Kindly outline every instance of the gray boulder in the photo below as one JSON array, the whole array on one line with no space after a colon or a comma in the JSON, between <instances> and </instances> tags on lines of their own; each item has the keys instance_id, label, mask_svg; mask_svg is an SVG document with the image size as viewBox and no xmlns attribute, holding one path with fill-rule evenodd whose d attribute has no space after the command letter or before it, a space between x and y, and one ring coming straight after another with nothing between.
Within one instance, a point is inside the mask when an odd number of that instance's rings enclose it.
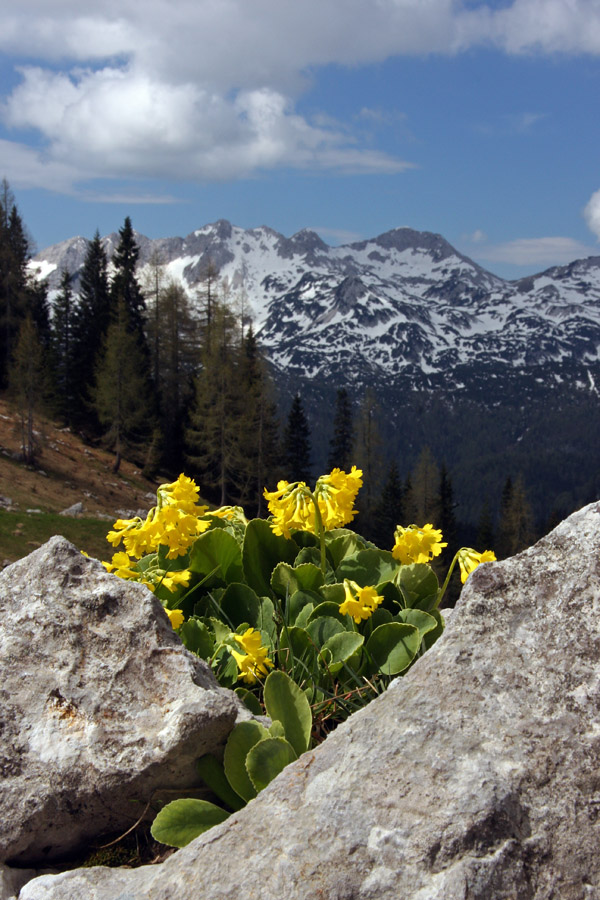
<instances>
[{"instance_id":1,"label":"gray boulder","mask_svg":"<svg viewBox=\"0 0 600 900\"><path fill-rule=\"evenodd\" d=\"M0 572L0 861L40 867L102 835L124 831L135 822L156 790L165 787L183 791L198 783L194 762L200 754L221 748L238 715L244 715L234 694L219 687L206 664L183 648L158 600L146 588L109 575L98 561L87 559L64 538L56 537L27 557Z\"/></svg>"},{"instance_id":2,"label":"gray boulder","mask_svg":"<svg viewBox=\"0 0 600 900\"><path fill-rule=\"evenodd\" d=\"M312 900L534 900L591 900L600 896L600 504L593 504L570 517L536 546L508 561L484 565L469 578L445 635L395 687L342 725L319 747L292 764L248 806L159 865L133 870L82 870L34 879L22 889L19 900L171 900L176 897Z\"/></svg>"}]
</instances>

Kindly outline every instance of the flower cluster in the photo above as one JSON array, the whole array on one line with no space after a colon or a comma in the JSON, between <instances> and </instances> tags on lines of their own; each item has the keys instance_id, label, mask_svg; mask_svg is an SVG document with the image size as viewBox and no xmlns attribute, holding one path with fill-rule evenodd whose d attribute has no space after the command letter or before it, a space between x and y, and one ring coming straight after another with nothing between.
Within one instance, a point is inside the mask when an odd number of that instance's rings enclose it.
<instances>
[{"instance_id":1,"label":"flower cluster","mask_svg":"<svg viewBox=\"0 0 600 900\"><path fill-rule=\"evenodd\" d=\"M161 485L157 492L157 506L150 510L145 521L138 517L117 520L106 538L115 548L122 540L128 554L138 559L149 553L156 552L160 545L168 547L167 558L173 559L185 554L195 538L209 527L210 522L201 518L207 511L209 507L196 505L199 490L193 480L182 474L174 483Z\"/></svg>"},{"instance_id":2,"label":"flower cluster","mask_svg":"<svg viewBox=\"0 0 600 900\"><path fill-rule=\"evenodd\" d=\"M240 672L238 678L249 684L254 684L260 676L266 676L269 668L273 667L273 661L267 656L268 650L261 643L261 634L253 628L248 628L243 635L233 635L235 640L246 653L241 653L235 650L231 651Z\"/></svg>"},{"instance_id":3,"label":"flower cluster","mask_svg":"<svg viewBox=\"0 0 600 900\"><path fill-rule=\"evenodd\" d=\"M290 483L284 480L278 482L276 491L270 492L265 488L264 495L268 502L268 507L273 519L271 526L274 533L290 539L292 530L309 531L316 534L316 525L314 504L311 493L305 482Z\"/></svg>"},{"instance_id":4,"label":"flower cluster","mask_svg":"<svg viewBox=\"0 0 600 900\"><path fill-rule=\"evenodd\" d=\"M355 582L348 579L344 579L344 583L345 599L340 606L340 613L351 616L357 625L363 620L367 620L375 610L383 601L383 597L377 594L376 589L371 586L361 587Z\"/></svg>"},{"instance_id":5,"label":"flower cluster","mask_svg":"<svg viewBox=\"0 0 600 900\"><path fill-rule=\"evenodd\" d=\"M462 548L457 555L461 576L461 582L464 584L471 573L482 563L495 561L496 557L493 551L487 550L481 553L469 548Z\"/></svg>"},{"instance_id":6,"label":"flower cluster","mask_svg":"<svg viewBox=\"0 0 600 900\"><path fill-rule=\"evenodd\" d=\"M349 523L354 517L358 511L353 508L358 491L362 485L362 471L353 465L349 474L335 467L331 473L320 477L315 485L315 494L325 530L331 530Z\"/></svg>"},{"instance_id":7,"label":"flower cluster","mask_svg":"<svg viewBox=\"0 0 600 900\"><path fill-rule=\"evenodd\" d=\"M406 528L398 525L395 531L395 542L392 552L393 556L403 564L420 563L427 563L433 558L438 556L448 544L442 541L442 532L436 529L430 524L426 524L421 528L413 524Z\"/></svg>"},{"instance_id":8,"label":"flower cluster","mask_svg":"<svg viewBox=\"0 0 600 900\"><path fill-rule=\"evenodd\" d=\"M322 476L317 480L314 491L311 491L304 481L291 483L283 480L278 482L276 491L270 492L265 488L264 493L272 518L271 526L275 534L282 535L289 539L293 530L308 531L318 536L320 530L319 517L324 530L330 530L345 525L353 519L357 511L353 508L355 499L362 482L362 471L353 466L349 474L335 467L330 474Z\"/></svg>"}]
</instances>

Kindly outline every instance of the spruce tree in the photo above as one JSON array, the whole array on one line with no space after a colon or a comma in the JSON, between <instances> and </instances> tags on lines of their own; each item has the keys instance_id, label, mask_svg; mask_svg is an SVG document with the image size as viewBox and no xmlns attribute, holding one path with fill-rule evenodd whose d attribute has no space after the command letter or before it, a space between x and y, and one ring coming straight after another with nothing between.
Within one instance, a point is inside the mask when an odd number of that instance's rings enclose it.
<instances>
[{"instance_id":1,"label":"spruce tree","mask_svg":"<svg viewBox=\"0 0 600 900\"><path fill-rule=\"evenodd\" d=\"M119 230L120 241L112 260L115 269L110 288L112 311L118 310L119 304L123 301L127 316L127 327L130 332L138 336L140 345L146 353L144 326L146 309L144 297L136 276L136 271L139 255L139 250L130 218L126 216L123 227Z\"/></svg>"},{"instance_id":2,"label":"spruce tree","mask_svg":"<svg viewBox=\"0 0 600 900\"><path fill-rule=\"evenodd\" d=\"M497 543L497 556L503 558L514 555L529 546L534 541L533 519L531 507L527 498L525 486L522 476L518 475L513 485L509 478L503 492L501 517L499 524Z\"/></svg>"},{"instance_id":3,"label":"spruce tree","mask_svg":"<svg viewBox=\"0 0 600 900\"><path fill-rule=\"evenodd\" d=\"M310 485L311 481L311 450L310 429L299 391L293 398L284 432L282 453L285 478L288 482L303 481Z\"/></svg>"},{"instance_id":4,"label":"spruce tree","mask_svg":"<svg viewBox=\"0 0 600 900\"><path fill-rule=\"evenodd\" d=\"M392 461L388 469L386 478L382 488L379 500L374 510L373 517L372 536L375 543L383 549L389 549L393 546L395 529L399 525L405 525L404 487L402 483L396 462Z\"/></svg>"},{"instance_id":5,"label":"spruce tree","mask_svg":"<svg viewBox=\"0 0 600 900\"><path fill-rule=\"evenodd\" d=\"M412 492L416 519L415 524L421 526L430 523L437 527L436 523L439 510L439 496L440 474L437 464L429 447L423 447L412 473Z\"/></svg>"},{"instance_id":6,"label":"spruce tree","mask_svg":"<svg viewBox=\"0 0 600 900\"><path fill-rule=\"evenodd\" d=\"M349 471L353 463L354 431L352 405L346 388L342 388L337 390L335 413L333 421L333 434L330 441L330 450L328 464L329 471L336 467L344 471Z\"/></svg>"},{"instance_id":7,"label":"spruce tree","mask_svg":"<svg viewBox=\"0 0 600 900\"><path fill-rule=\"evenodd\" d=\"M475 549L482 553L485 550L495 550L495 536L493 520L489 499L486 495L482 505L477 527Z\"/></svg>"},{"instance_id":8,"label":"spruce tree","mask_svg":"<svg viewBox=\"0 0 600 900\"><path fill-rule=\"evenodd\" d=\"M110 322L110 302L107 258L98 229L92 240L88 241L85 260L81 271L77 310L73 333L75 365L78 376L73 414L78 426L96 431L98 424L91 399L94 387L96 371L105 342Z\"/></svg>"},{"instance_id":9,"label":"spruce tree","mask_svg":"<svg viewBox=\"0 0 600 900\"><path fill-rule=\"evenodd\" d=\"M67 425L72 425L75 419L80 375L76 353L75 336L77 316L77 310L71 284L72 277L68 270L64 270L61 277L59 293L54 301L51 335L51 355L53 366L56 409Z\"/></svg>"},{"instance_id":10,"label":"spruce tree","mask_svg":"<svg viewBox=\"0 0 600 900\"><path fill-rule=\"evenodd\" d=\"M455 512L456 506L451 478L444 462L440 468L437 508L437 514L434 525L442 531L444 541L449 545L444 554L451 559L459 548L457 544L457 522Z\"/></svg>"},{"instance_id":11,"label":"spruce tree","mask_svg":"<svg viewBox=\"0 0 600 900\"><path fill-rule=\"evenodd\" d=\"M354 455L356 464L363 472L363 485L357 499L357 507L359 511L359 515L356 521L356 529L364 536L369 538L373 532L373 522L374 508L379 494L383 467L382 440L379 427L380 409L374 392L368 388L359 406L356 431L356 442Z\"/></svg>"}]
</instances>

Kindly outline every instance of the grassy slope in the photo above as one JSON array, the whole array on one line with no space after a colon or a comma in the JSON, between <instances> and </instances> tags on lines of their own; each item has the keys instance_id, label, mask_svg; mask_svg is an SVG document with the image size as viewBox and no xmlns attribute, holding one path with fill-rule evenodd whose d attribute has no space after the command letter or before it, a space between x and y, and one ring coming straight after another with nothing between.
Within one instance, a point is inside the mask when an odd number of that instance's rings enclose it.
<instances>
[{"instance_id":1,"label":"grassy slope","mask_svg":"<svg viewBox=\"0 0 600 900\"><path fill-rule=\"evenodd\" d=\"M36 422L42 444L42 450L36 468L29 468L13 457L20 449L18 417L5 398L0 397L0 495L12 501L9 510L0 509L0 567L24 556L56 534L61 534L92 556L107 559L112 552L104 537L119 510L147 509L153 505L148 493L154 494L157 486L143 477L134 464L124 461L118 474L112 472L114 457L109 453L94 446L86 446L78 436L50 420L40 417ZM81 519L59 516L59 512L78 502L83 502L84 511ZM35 508L41 512L26 512Z\"/></svg>"}]
</instances>

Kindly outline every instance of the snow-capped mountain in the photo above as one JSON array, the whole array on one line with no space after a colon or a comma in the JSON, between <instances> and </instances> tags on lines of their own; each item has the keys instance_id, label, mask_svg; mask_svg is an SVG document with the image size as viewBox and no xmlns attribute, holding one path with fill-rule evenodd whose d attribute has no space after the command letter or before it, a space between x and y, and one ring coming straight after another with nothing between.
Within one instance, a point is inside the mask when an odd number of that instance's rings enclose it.
<instances>
[{"instance_id":1,"label":"snow-capped mountain","mask_svg":"<svg viewBox=\"0 0 600 900\"><path fill-rule=\"evenodd\" d=\"M210 260L234 296L243 293L262 345L273 365L292 377L361 384L380 380L424 387L442 384L458 391L474 379L526 371L555 379L574 378L592 389L600 378L600 256L576 261L512 283L495 276L458 252L440 235L400 227L368 240L337 247L328 246L312 231L302 230L289 239L267 227L244 230L222 219L181 238L152 240L136 234L140 249L140 276L152 258L162 261L171 277L182 282L193 299ZM38 253L31 265L56 288L63 268L75 273L83 263L87 241L75 238ZM117 244L119 235L113 234L104 239L109 259Z\"/></svg>"}]
</instances>

